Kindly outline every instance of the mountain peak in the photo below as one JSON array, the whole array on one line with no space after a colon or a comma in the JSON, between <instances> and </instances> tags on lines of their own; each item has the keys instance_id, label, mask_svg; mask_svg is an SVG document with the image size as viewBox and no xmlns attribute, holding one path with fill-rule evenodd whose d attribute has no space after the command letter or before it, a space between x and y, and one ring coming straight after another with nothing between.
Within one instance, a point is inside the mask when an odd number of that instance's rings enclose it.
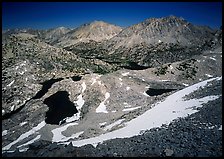
<instances>
[{"instance_id":1,"label":"mountain peak","mask_svg":"<svg viewBox=\"0 0 224 159\"><path fill-rule=\"evenodd\" d=\"M185 46L192 45L192 41L194 41L193 45L194 44L196 45L207 39L207 38L212 36L212 30L205 27L202 27L194 25L185 20L184 18L175 16L174 15L170 15L170 16L158 18L149 18L142 22L129 27L120 32L117 36L113 38L111 43L115 44L116 42L116 48L117 48L122 45L123 46L130 47L135 45L136 44L144 43L149 44L156 44L162 42L169 44L171 43L174 44L178 43L179 44Z\"/></svg>"}]
</instances>

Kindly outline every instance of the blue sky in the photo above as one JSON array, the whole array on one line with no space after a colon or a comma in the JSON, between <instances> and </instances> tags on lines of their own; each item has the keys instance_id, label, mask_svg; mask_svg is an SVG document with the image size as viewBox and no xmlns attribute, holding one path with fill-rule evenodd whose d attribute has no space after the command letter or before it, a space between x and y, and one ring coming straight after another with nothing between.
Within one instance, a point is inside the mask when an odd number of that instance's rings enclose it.
<instances>
[{"instance_id":1,"label":"blue sky","mask_svg":"<svg viewBox=\"0 0 224 159\"><path fill-rule=\"evenodd\" d=\"M25 28L46 29L58 27L63 26L71 28L77 27L85 23L91 22L95 20L100 20L120 26L125 27L141 22L148 18L155 17L157 18L172 15L182 17L193 24L210 26L212 28L219 28L222 24L222 2L154 2L2 2L2 25L3 29L20 28Z\"/></svg>"}]
</instances>

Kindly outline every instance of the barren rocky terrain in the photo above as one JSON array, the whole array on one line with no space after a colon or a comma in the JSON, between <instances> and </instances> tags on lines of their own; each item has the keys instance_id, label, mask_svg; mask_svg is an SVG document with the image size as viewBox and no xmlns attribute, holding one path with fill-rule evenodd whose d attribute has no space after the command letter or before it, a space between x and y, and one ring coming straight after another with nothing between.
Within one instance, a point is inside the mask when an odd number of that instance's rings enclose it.
<instances>
[{"instance_id":1,"label":"barren rocky terrain","mask_svg":"<svg viewBox=\"0 0 224 159\"><path fill-rule=\"evenodd\" d=\"M218 157L222 156L222 51L222 30L213 30L207 27L202 27L191 24L183 19L173 16L162 18L153 18L127 28L123 28L100 21L96 21L92 23L83 25L73 30L62 27L45 31L37 30L14 30L3 32L2 52L2 157L51 157L68 156L72 157L79 156L93 157L104 156L144 156L203 157Z\"/></svg>"}]
</instances>

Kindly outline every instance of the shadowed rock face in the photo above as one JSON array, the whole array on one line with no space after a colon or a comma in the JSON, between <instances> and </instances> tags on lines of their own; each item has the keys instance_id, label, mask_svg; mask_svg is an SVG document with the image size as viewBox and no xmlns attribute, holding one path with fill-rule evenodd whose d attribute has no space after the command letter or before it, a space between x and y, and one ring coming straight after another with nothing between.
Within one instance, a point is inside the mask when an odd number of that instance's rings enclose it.
<instances>
[{"instance_id":1,"label":"shadowed rock face","mask_svg":"<svg viewBox=\"0 0 224 159\"><path fill-rule=\"evenodd\" d=\"M51 79L40 84L42 84L43 85L41 90L38 92L37 93L32 99L38 99L42 97L43 95L44 97L44 93L45 95L50 87L51 89L51 87L54 83L62 80L64 78L60 78L58 79Z\"/></svg>"},{"instance_id":2,"label":"shadowed rock face","mask_svg":"<svg viewBox=\"0 0 224 159\"><path fill-rule=\"evenodd\" d=\"M80 76L73 76L70 78L74 81L80 81L82 77Z\"/></svg>"},{"instance_id":3,"label":"shadowed rock face","mask_svg":"<svg viewBox=\"0 0 224 159\"><path fill-rule=\"evenodd\" d=\"M49 108L50 109L46 112L46 116L45 121L47 124L54 124L59 125L59 122L64 119L64 118L73 116L74 114L78 112L75 106L69 99L69 95L67 91L58 91L58 92L49 97L44 100L44 104L46 104Z\"/></svg>"},{"instance_id":4,"label":"shadowed rock face","mask_svg":"<svg viewBox=\"0 0 224 159\"><path fill-rule=\"evenodd\" d=\"M177 90L175 89L156 89L150 88L145 92L150 96L155 96L160 95L164 93L170 92L174 90Z\"/></svg>"},{"instance_id":5,"label":"shadowed rock face","mask_svg":"<svg viewBox=\"0 0 224 159\"><path fill-rule=\"evenodd\" d=\"M129 62L128 65L129 66L123 66L123 68L133 70L143 70L149 68L149 67L142 66L137 64L138 63L133 62Z\"/></svg>"}]
</instances>

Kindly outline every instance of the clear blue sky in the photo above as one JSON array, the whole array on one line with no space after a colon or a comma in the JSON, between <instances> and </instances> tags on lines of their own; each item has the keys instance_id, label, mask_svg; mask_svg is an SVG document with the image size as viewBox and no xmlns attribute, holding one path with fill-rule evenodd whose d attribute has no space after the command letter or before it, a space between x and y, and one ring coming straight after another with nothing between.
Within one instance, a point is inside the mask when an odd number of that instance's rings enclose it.
<instances>
[{"instance_id":1,"label":"clear blue sky","mask_svg":"<svg viewBox=\"0 0 224 159\"><path fill-rule=\"evenodd\" d=\"M148 18L155 17L157 18L172 15L182 17L193 24L210 26L212 28L219 28L222 24L222 2L153 2L87 2L2 2L2 25L3 29L16 28L26 28L45 29L58 27L63 26L73 28L80 26L81 24L88 23L95 20L100 20L120 26L125 27L141 22Z\"/></svg>"}]
</instances>

